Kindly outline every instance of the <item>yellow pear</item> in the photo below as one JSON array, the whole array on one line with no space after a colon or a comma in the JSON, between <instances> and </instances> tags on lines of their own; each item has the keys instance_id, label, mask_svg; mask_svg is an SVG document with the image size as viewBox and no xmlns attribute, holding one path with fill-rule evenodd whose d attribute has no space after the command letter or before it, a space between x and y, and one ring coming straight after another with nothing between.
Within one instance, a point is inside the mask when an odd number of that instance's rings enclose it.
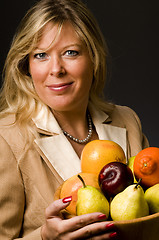
<instances>
[{"instance_id":1,"label":"yellow pear","mask_svg":"<svg viewBox=\"0 0 159 240\"><path fill-rule=\"evenodd\" d=\"M149 206L150 212L151 214L159 212L159 184L156 184L146 190L145 193L145 198Z\"/></svg>"},{"instance_id":2,"label":"yellow pear","mask_svg":"<svg viewBox=\"0 0 159 240\"><path fill-rule=\"evenodd\" d=\"M76 208L76 214L79 215L88 214L86 213L100 212L104 214L108 217L109 213L109 203L107 199L105 197L99 190L92 186L87 185L87 187L85 184L83 180L79 174L78 176L81 180L83 183L83 187L79 189L77 194L78 196Z\"/></svg>"},{"instance_id":3,"label":"yellow pear","mask_svg":"<svg viewBox=\"0 0 159 240\"><path fill-rule=\"evenodd\" d=\"M137 183L137 181L135 177L133 168L134 160L136 156L133 156L128 159L128 164L127 165L129 166L133 173L134 179L134 183Z\"/></svg>"},{"instance_id":4,"label":"yellow pear","mask_svg":"<svg viewBox=\"0 0 159 240\"><path fill-rule=\"evenodd\" d=\"M114 221L127 220L129 220L145 216L149 214L149 208L147 203L144 197L144 192L141 186L137 184L133 184L133 185L128 186L125 190L116 195L113 199L110 205L110 212L111 216Z\"/></svg>"}]
</instances>

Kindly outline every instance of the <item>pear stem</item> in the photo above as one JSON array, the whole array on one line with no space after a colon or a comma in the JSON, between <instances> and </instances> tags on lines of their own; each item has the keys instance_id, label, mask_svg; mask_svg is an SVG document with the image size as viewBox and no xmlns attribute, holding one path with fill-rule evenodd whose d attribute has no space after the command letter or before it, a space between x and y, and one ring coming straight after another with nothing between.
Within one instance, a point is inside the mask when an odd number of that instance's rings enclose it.
<instances>
[{"instance_id":1,"label":"pear stem","mask_svg":"<svg viewBox=\"0 0 159 240\"><path fill-rule=\"evenodd\" d=\"M84 189L86 186L86 185L82 177L78 174L79 175L77 175L80 180L82 181Z\"/></svg>"},{"instance_id":2,"label":"pear stem","mask_svg":"<svg viewBox=\"0 0 159 240\"><path fill-rule=\"evenodd\" d=\"M137 190L137 188L140 183L142 179L143 178L140 178L135 187Z\"/></svg>"}]
</instances>

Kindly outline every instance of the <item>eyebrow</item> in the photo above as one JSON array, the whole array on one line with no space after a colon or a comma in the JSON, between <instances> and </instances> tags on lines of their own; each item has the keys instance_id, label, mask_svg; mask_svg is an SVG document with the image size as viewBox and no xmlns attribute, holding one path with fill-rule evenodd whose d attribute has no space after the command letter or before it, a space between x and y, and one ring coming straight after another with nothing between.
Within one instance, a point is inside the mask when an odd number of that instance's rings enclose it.
<instances>
[{"instance_id":1,"label":"eyebrow","mask_svg":"<svg viewBox=\"0 0 159 240\"><path fill-rule=\"evenodd\" d=\"M72 44L70 44L63 47L62 49L66 49L72 47L82 47L82 44L74 43ZM40 48L38 47L33 50L36 51L36 50L39 51L44 51L50 49L50 47L46 48Z\"/></svg>"}]
</instances>

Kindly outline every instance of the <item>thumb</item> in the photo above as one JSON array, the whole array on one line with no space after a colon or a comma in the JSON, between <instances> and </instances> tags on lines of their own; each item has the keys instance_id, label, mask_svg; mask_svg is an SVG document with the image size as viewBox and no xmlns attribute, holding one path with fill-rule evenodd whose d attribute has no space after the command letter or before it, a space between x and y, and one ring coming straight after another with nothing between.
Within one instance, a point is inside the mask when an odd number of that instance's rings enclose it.
<instances>
[{"instance_id":1,"label":"thumb","mask_svg":"<svg viewBox=\"0 0 159 240\"><path fill-rule=\"evenodd\" d=\"M46 219L53 218L51 217L57 216L59 215L60 211L64 209L69 205L72 200L72 196L67 197L62 199L59 199L50 204L46 209L45 213Z\"/></svg>"}]
</instances>

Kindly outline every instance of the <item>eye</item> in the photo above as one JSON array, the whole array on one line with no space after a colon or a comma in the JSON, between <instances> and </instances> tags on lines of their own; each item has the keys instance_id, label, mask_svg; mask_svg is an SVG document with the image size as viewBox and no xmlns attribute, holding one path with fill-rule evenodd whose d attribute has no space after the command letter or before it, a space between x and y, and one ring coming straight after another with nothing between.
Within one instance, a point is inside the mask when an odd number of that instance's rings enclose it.
<instances>
[{"instance_id":1,"label":"eye","mask_svg":"<svg viewBox=\"0 0 159 240\"><path fill-rule=\"evenodd\" d=\"M34 55L34 58L41 60L43 60L48 59L48 55L44 52L45 53L38 53Z\"/></svg>"},{"instance_id":2,"label":"eye","mask_svg":"<svg viewBox=\"0 0 159 240\"><path fill-rule=\"evenodd\" d=\"M75 56L79 55L79 52L74 50L67 50L65 53L66 56Z\"/></svg>"}]
</instances>

